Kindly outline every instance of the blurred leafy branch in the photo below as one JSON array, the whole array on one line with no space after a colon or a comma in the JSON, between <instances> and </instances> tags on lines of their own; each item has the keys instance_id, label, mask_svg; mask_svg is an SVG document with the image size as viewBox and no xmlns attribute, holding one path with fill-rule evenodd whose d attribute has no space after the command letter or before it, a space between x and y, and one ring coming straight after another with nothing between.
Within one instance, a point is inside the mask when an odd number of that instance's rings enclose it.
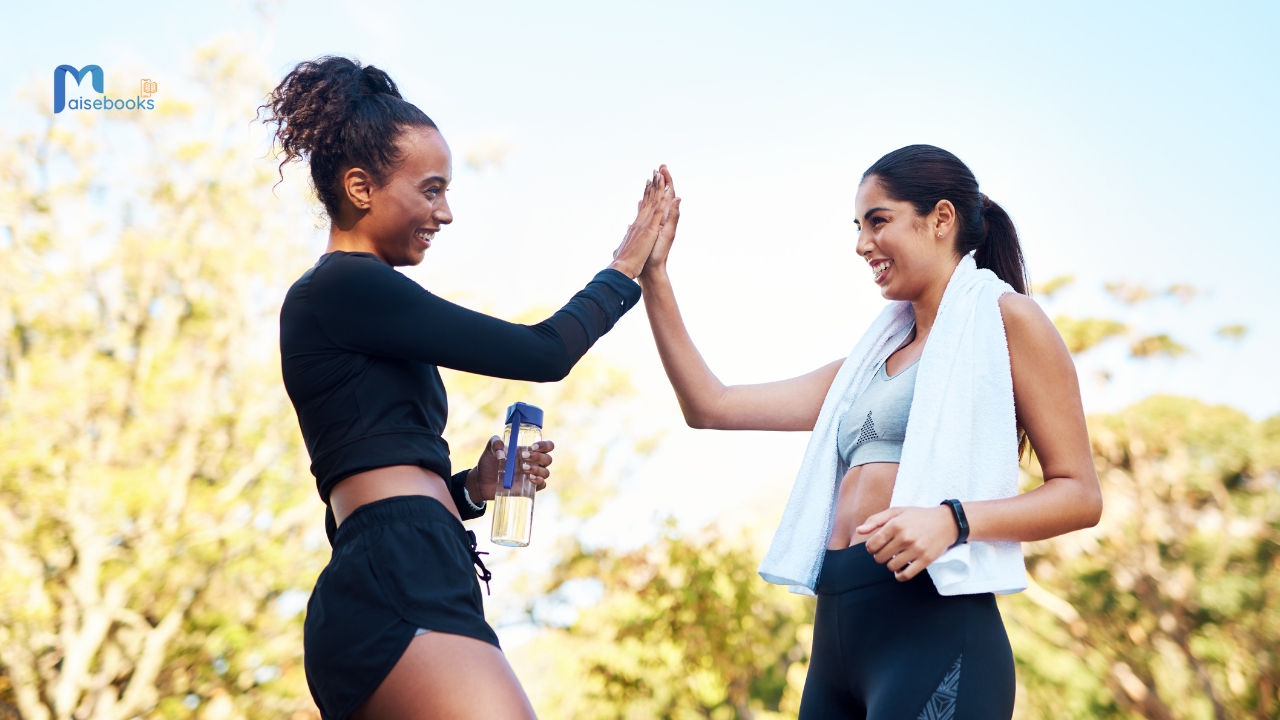
<instances>
[{"instance_id":1,"label":"blurred leafy branch","mask_svg":"<svg viewBox=\"0 0 1280 720\"><path fill-rule=\"evenodd\" d=\"M1078 318L1060 314L1053 321L1072 355L1083 353L1113 338L1126 338L1129 342L1129 355L1134 358L1179 357L1190 352L1188 347L1165 333L1147 335L1128 323L1110 318L1089 317ZM1162 298L1173 298L1185 305L1204 294L1203 290L1187 284L1174 284L1158 292L1140 284L1121 282L1107 282L1104 287L1108 294L1123 306L1130 308ZM1033 293L1051 301L1055 295L1075 282L1074 276L1064 275L1033 286ZM1219 329L1218 336L1228 339L1240 340L1248 333L1244 325L1233 325Z\"/></svg>"}]
</instances>

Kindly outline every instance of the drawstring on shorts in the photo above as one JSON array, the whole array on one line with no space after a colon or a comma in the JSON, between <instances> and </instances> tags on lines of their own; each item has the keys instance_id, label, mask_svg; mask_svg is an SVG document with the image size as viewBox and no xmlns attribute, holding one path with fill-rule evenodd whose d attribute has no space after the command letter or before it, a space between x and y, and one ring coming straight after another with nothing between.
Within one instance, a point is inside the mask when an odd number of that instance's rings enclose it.
<instances>
[{"instance_id":1,"label":"drawstring on shorts","mask_svg":"<svg viewBox=\"0 0 1280 720\"><path fill-rule=\"evenodd\" d=\"M477 548L478 541L475 534L471 529L466 531L470 541L470 545L469 550L473 564L477 567L477 577L484 582L486 586L486 595L491 595L489 582L492 578L492 574L484 564L480 556L490 554L486 551L478 551Z\"/></svg>"}]
</instances>

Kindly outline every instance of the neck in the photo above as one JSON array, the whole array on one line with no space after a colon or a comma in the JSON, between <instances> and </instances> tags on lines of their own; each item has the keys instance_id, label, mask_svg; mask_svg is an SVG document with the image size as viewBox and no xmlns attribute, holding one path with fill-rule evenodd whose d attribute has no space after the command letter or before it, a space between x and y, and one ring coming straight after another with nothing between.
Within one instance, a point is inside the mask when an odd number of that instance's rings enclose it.
<instances>
[{"instance_id":1,"label":"neck","mask_svg":"<svg viewBox=\"0 0 1280 720\"><path fill-rule=\"evenodd\" d=\"M912 301L917 337L922 340L927 337L936 319L939 307L947 286L959 262L958 260L950 265L948 270L945 274L941 274L919 297Z\"/></svg>"},{"instance_id":2,"label":"neck","mask_svg":"<svg viewBox=\"0 0 1280 720\"><path fill-rule=\"evenodd\" d=\"M374 254L381 258L374 243L362 233L355 232L354 229L342 229L337 224L333 224L330 229L329 240L327 245L326 252L342 251L347 252L362 252Z\"/></svg>"}]
</instances>

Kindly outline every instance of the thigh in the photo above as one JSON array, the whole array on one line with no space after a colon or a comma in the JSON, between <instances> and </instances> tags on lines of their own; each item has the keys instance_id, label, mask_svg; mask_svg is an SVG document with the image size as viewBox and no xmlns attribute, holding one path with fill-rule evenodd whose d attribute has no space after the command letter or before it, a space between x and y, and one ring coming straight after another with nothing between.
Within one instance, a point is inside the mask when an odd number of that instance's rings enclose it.
<instances>
[{"instance_id":1,"label":"thigh","mask_svg":"<svg viewBox=\"0 0 1280 720\"><path fill-rule=\"evenodd\" d=\"M491 718L534 719L535 715L527 697L501 651L492 644L469 637L441 632L430 632L415 637L394 667L371 697L352 714L353 720L459 720L482 717Z\"/></svg>"},{"instance_id":2,"label":"thigh","mask_svg":"<svg viewBox=\"0 0 1280 720\"><path fill-rule=\"evenodd\" d=\"M853 694L843 651L846 639L840 636L841 628L838 598L827 595L820 595L817 603L811 660L802 695L798 720L864 720L866 716L865 708Z\"/></svg>"},{"instance_id":3,"label":"thigh","mask_svg":"<svg viewBox=\"0 0 1280 720\"><path fill-rule=\"evenodd\" d=\"M898 718L915 718L919 720L1007 720L1012 717L1015 687L1013 658L1006 633L992 594L938 598L931 610L921 609L923 621L945 620L945 626L935 626L925 635L910 631L905 632L899 645L880 654L877 658L883 665L869 693L868 716L871 720L892 720Z\"/></svg>"}]
</instances>

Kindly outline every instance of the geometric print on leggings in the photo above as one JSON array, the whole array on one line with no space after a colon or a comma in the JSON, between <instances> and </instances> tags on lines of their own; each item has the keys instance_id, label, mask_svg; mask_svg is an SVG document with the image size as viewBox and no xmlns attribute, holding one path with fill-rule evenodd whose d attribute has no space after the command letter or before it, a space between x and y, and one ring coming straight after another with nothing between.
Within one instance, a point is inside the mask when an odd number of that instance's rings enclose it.
<instances>
[{"instance_id":1,"label":"geometric print on leggings","mask_svg":"<svg viewBox=\"0 0 1280 720\"><path fill-rule=\"evenodd\" d=\"M954 716L961 668L961 656L959 656L916 720L952 720Z\"/></svg>"}]
</instances>

